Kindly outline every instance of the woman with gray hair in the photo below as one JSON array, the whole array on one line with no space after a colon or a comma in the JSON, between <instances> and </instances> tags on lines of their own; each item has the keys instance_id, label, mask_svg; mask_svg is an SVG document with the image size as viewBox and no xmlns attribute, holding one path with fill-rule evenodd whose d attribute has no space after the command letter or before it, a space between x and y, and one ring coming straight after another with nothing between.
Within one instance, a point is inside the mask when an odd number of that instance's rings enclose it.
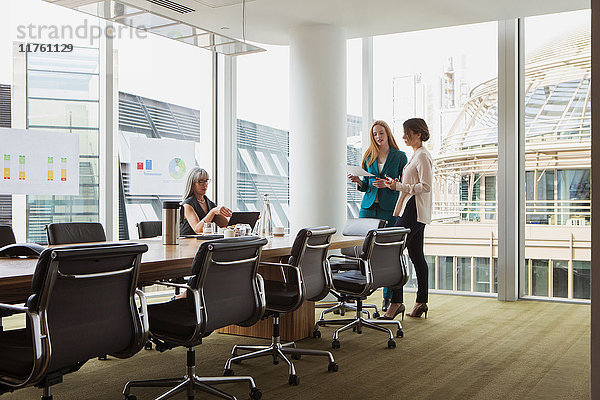
<instances>
[{"instance_id":1,"label":"woman with gray hair","mask_svg":"<svg viewBox=\"0 0 600 400\"><path fill-rule=\"evenodd\" d=\"M225 227L228 222L228 218L232 216L232 211L228 208L224 206L218 206L207 197L206 193L210 179L207 171L199 167L194 167L188 173L181 211L180 226L180 235L191 235L203 233L205 223L215 222L220 227Z\"/></svg>"}]
</instances>

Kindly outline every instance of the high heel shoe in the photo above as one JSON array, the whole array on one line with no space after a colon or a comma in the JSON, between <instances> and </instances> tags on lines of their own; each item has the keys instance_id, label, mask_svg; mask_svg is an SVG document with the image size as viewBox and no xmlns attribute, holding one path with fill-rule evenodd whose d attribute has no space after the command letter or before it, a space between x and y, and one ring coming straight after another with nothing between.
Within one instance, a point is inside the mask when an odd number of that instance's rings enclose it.
<instances>
[{"instance_id":1,"label":"high heel shoe","mask_svg":"<svg viewBox=\"0 0 600 400\"><path fill-rule=\"evenodd\" d=\"M413 309L410 313L406 314L411 317L420 318L423 313L426 320L427 316L428 308L427 303L416 303Z\"/></svg>"},{"instance_id":2,"label":"high heel shoe","mask_svg":"<svg viewBox=\"0 0 600 400\"><path fill-rule=\"evenodd\" d=\"M405 305L403 304L401 304L395 312L393 316L391 317L389 317L385 315L378 317L378 319L383 320L393 320L398 314L402 313L402 320L404 319L405 309Z\"/></svg>"},{"instance_id":3,"label":"high heel shoe","mask_svg":"<svg viewBox=\"0 0 600 400\"><path fill-rule=\"evenodd\" d=\"M381 306L382 311L386 312L387 311L389 306L391 303L391 299L387 298L384 298L382 304L382 308Z\"/></svg>"}]
</instances>

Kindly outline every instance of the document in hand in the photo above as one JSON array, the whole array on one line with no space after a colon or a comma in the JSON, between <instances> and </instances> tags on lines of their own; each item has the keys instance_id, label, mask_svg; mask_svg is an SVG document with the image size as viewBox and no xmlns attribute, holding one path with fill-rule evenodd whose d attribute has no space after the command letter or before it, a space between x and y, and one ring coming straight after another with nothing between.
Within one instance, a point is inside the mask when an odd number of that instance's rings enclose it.
<instances>
[{"instance_id":1,"label":"document in hand","mask_svg":"<svg viewBox=\"0 0 600 400\"><path fill-rule=\"evenodd\" d=\"M359 166L347 165L347 172L351 174L351 175L360 176L374 176L374 175L364 170L360 167Z\"/></svg>"}]
</instances>

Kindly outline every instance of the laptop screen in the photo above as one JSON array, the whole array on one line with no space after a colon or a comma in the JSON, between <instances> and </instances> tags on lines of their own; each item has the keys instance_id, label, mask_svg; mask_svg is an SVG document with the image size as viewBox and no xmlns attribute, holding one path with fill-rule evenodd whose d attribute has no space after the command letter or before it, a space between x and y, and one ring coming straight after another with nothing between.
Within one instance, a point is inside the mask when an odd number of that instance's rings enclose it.
<instances>
[{"instance_id":1,"label":"laptop screen","mask_svg":"<svg viewBox=\"0 0 600 400\"><path fill-rule=\"evenodd\" d=\"M261 212L233 212L231 217L227 225L246 224L250 225L253 230Z\"/></svg>"}]
</instances>

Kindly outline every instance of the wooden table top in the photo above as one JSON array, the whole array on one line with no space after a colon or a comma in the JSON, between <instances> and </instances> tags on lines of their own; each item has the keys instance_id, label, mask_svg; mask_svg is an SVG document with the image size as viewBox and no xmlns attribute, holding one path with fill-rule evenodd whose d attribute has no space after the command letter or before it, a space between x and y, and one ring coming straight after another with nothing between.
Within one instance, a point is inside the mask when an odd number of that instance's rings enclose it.
<instances>
[{"instance_id":1,"label":"wooden table top","mask_svg":"<svg viewBox=\"0 0 600 400\"><path fill-rule=\"evenodd\" d=\"M126 242L144 243L148 245L148 251L142 255L140 274L140 282L171 278L189 275L192 261L202 241L192 238L182 238L179 245L163 245L161 237L131 241ZM30 293L31 280L38 259L31 258L0 258L0 303L12 303L23 302ZM283 237L274 237L269 240L268 244L263 247L262 254L262 259L273 259L290 254L291 247L295 238L287 235ZM337 235L332 237L330 249L337 249L362 245L364 238Z\"/></svg>"}]
</instances>

